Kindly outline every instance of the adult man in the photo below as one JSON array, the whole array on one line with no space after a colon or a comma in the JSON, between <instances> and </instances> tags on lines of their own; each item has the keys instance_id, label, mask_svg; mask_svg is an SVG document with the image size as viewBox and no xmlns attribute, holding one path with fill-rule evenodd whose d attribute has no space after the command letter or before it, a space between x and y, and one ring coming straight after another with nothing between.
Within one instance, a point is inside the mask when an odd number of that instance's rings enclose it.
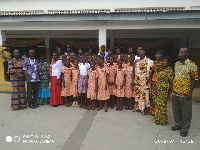
<instances>
[{"instance_id":1,"label":"adult man","mask_svg":"<svg viewBox=\"0 0 200 150\"><path fill-rule=\"evenodd\" d=\"M137 50L137 55L135 55L135 61L136 61L140 60L139 53L143 48L142 47L138 47Z\"/></svg>"},{"instance_id":2,"label":"adult man","mask_svg":"<svg viewBox=\"0 0 200 150\"><path fill-rule=\"evenodd\" d=\"M147 84L147 79L151 73L154 62L148 58L146 56L145 50L141 49L139 50L138 51L138 55L139 53L140 60L135 63L135 71L134 75L135 81L135 85L134 89L135 93L135 107L136 111L140 112L141 110L142 115L147 115L147 111L148 112L150 107L149 96L149 90L150 86L148 82Z\"/></svg>"},{"instance_id":3,"label":"adult man","mask_svg":"<svg viewBox=\"0 0 200 150\"><path fill-rule=\"evenodd\" d=\"M101 52L104 52L104 59L106 59L106 58L108 54L109 53L105 51L105 45L102 45L101 48ZM97 54L100 55L100 52Z\"/></svg>"},{"instance_id":4,"label":"adult man","mask_svg":"<svg viewBox=\"0 0 200 150\"><path fill-rule=\"evenodd\" d=\"M38 67L38 63L36 59L35 58L35 50L31 49L29 52L29 58L25 60L23 64L23 68L26 80L27 80L27 96L28 106L31 108L35 109L37 105L37 101L39 85L39 80ZM32 97L33 94L33 99Z\"/></svg>"},{"instance_id":5,"label":"adult man","mask_svg":"<svg viewBox=\"0 0 200 150\"><path fill-rule=\"evenodd\" d=\"M175 67L175 77L173 81L172 100L172 106L174 118L175 126L171 127L171 131L181 130L180 135L184 137L188 135L188 130L189 130L192 117L192 93L196 83L196 80L198 80L198 71L197 67L194 62L188 59L189 53L189 49L187 48L180 48L178 56L180 61L176 62Z\"/></svg>"}]
</instances>

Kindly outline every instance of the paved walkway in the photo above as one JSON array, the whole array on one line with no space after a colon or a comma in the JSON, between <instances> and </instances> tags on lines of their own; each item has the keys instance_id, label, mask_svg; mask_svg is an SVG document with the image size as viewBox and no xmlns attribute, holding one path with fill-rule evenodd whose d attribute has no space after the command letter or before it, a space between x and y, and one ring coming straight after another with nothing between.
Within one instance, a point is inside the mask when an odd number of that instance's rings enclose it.
<instances>
[{"instance_id":1,"label":"paved walkway","mask_svg":"<svg viewBox=\"0 0 200 150\"><path fill-rule=\"evenodd\" d=\"M10 108L10 94L0 93L1 104L0 107L0 150L20 150L24 149L31 150L80 150L132 150L136 149L145 150L152 150L156 149L160 150L164 150L168 149L173 150L177 149L184 150L198 150L200 146L200 103L196 102L193 102L193 118L190 131L188 136L184 138L179 135L179 131L174 131L169 130L173 123L173 118L171 106L171 102L168 103L168 110L169 124L165 126L157 125L153 122L153 116L148 115L143 117L140 113L128 111L117 112L114 110L109 109L107 114L103 110L98 112L93 110L88 111L74 107L67 108L63 106L56 107L46 106L42 106L34 110L29 108L15 111Z\"/></svg>"}]
</instances>

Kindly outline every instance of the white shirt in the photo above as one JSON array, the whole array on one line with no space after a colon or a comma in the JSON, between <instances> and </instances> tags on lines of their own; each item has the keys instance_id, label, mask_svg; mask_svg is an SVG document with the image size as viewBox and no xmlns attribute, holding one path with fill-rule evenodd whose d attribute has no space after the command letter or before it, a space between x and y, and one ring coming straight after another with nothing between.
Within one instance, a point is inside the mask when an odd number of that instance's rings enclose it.
<instances>
[{"instance_id":1,"label":"white shirt","mask_svg":"<svg viewBox=\"0 0 200 150\"><path fill-rule=\"evenodd\" d=\"M139 60L138 59L140 60L140 57L137 55L135 55L135 60Z\"/></svg>"},{"instance_id":2,"label":"white shirt","mask_svg":"<svg viewBox=\"0 0 200 150\"><path fill-rule=\"evenodd\" d=\"M82 64L84 63L80 63L79 65L79 69L80 75L87 75L87 72L90 67L90 64L88 63Z\"/></svg>"},{"instance_id":3,"label":"white shirt","mask_svg":"<svg viewBox=\"0 0 200 150\"><path fill-rule=\"evenodd\" d=\"M51 76L57 76L57 79L59 79L61 75L62 65L62 60L58 60L56 63L52 64L51 65L52 72Z\"/></svg>"}]
</instances>

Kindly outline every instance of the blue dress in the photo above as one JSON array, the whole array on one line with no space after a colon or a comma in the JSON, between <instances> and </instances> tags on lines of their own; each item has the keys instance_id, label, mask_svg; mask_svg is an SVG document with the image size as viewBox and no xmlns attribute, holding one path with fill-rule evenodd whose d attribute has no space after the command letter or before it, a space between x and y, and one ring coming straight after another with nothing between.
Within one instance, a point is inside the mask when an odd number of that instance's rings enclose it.
<instances>
[{"instance_id":1,"label":"blue dress","mask_svg":"<svg viewBox=\"0 0 200 150\"><path fill-rule=\"evenodd\" d=\"M49 104L50 93L49 88L49 75L44 75L40 76L40 84L38 98L38 105L44 105ZM47 67L49 67L49 64L46 62L40 62L41 67L40 65L39 69L38 67L39 73L43 72L47 72Z\"/></svg>"}]
</instances>

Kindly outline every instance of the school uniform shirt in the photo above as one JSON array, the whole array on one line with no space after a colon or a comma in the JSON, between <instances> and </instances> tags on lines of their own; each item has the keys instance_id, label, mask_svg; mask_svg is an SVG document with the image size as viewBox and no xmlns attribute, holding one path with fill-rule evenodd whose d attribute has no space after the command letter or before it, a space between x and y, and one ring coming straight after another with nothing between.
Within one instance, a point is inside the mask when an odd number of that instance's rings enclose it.
<instances>
[{"instance_id":1,"label":"school uniform shirt","mask_svg":"<svg viewBox=\"0 0 200 150\"><path fill-rule=\"evenodd\" d=\"M83 76L87 75L87 72L90 67L90 64L88 63L82 64L84 63L80 63L79 65L79 69L80 75L84 75Z\"/></svg>"}]
</instances>

